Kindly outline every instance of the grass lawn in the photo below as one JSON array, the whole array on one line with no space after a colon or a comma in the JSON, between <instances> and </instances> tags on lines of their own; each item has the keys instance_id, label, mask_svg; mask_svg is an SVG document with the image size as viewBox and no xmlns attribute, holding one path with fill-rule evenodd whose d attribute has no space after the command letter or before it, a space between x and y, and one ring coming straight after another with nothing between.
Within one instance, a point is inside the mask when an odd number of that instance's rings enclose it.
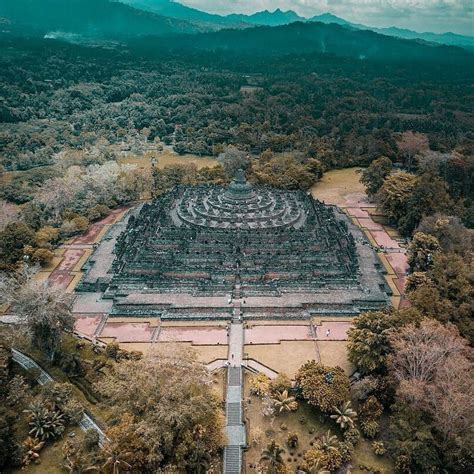
<instances>
[{"instance_id":1,"label":"grass lawn","mask_svg":"<svg viewBox=\"0 0 474 474\"><path fill-rule=\"evenodd\" d=\"M361 172L363 168L347 168L338 170L331 170L325 173L322 179L311 188L312 195L316 198L329 204L335 204L343 207L347 207L348 201L352 201L351 196L355 199L362 199L367 200L364 186L360 181Z\"/></svg>"},{"instance_id":2,"label":"grass lawn","mask_svg":"<svg viewBox=\"0 0 474 474\"><path fill-rule=\"evenodd\" d=\"M188 164L192 163L196 164L198 168L209 167L215 167L218 163L216 159L208 157L201 157L191 154L179 155L166 150L162 153L145 153L142 155L132 155L121 157L117 160L119 164L134 164L141 168L150 169L151 165L150 159L152 156L157 158L158 162L158 168L163 168L168 165L181 164Z\"/></svg>"},{"instance_id":3,"label":"grass lawn","mask_svg":"<svg viewBox=\"0 0 474 474\"><path fill-rule=\"evenodd\" d=\"M300 403L299 409L295 412L282 414L274 418L273 424L269 418L262 415L262 402L260 398L250 394L246 375L245 380L245 416L247 421L249 437L248 441L249 447L245 454L245 465L247 472L255 472L255 464L259 462L261 453L273 438L285 451L283 457L287 465L293 472L302 465L304 452L311 447L315 440L330 429L332 433L342 439L342 432L332 420L326 418L316 409L305 403ZM371 442L361 439L357 446L353 456L352 467L352 473L368 473L359 468L360 463L386 473L393 473L393 467L389 459L377 456L372 452ZM290 432L297 432L299 439L298 447L294 449L287 448L287 437ZM255 431L261 431L261 442L257 444L253 443Z\"/></svg>"}]
</instances>

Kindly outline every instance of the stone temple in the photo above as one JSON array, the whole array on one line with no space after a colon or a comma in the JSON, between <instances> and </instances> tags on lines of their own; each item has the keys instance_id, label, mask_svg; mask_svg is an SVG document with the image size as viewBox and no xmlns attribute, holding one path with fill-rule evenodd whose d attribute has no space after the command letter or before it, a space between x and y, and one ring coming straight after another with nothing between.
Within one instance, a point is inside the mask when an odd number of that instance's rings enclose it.
<instances>
[{"instance_id":1,"label":"stone temple","mask_svg":"<svg viewBox=\"0 0 474 474\"><path fill-rule=\"evenodd\" d=\"M232 320L234 299L241 301L239 319L302 319L318 315L353 316L367 310L385 307L388 302L388 292L379 261L360 230L341 212L314 199L303 191L285 191L269 187L253 186L247 182L243 172L239 172L229 186L202 185L198 186L180 186L135 210L123 223L118 224L87 264L87 271L78 289L84 292L103 292L103 298L112 302L111 315L122 317L158 317L162 320Z\"/></svg>"}]
</instances>

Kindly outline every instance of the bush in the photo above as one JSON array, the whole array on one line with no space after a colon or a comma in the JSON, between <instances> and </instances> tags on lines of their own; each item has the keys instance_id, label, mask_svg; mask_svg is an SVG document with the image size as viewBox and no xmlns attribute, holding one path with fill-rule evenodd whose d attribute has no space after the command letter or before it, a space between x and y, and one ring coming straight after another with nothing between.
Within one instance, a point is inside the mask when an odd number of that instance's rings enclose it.
<instances>
[{"instance_id":1,"label":"bush","mask_svg":"<svg viewBox=\"0 0 474 474\"><path fill-rule=\"evenodd\" d=\"M66 403L61 406L61 410L65 416L68 422L72 425L77 425L81 420L83 416L84 412L83 406L76 399L71 398Z\"/></svg>"},{"instance_id":2,"label":"bush","mask_svg":"<svg viewBox=\"0 0 474 474\"><path fill-rule=\"evenodd\" d=\"M307 400L309 404L317 406L321 411L326 412L330 411L335 407L342 405L346 400L350 398L350 386L348 377L340 367L331 367L325 366L313 360L306 363L299 369L296 375L296 388L300 391L302 396Z\"/></svg>"},{"instance_id":3,"label":"bush","mask_svg":"<svg viewBox=\"0 0 474 474\"><path fill-rule=\"evenodd\" d=\"M269 386L270 392L273 394L281 393L282 392L291 390L292 386L291 381L288 376L282 373L280 373L276 378L271 380Z\"/></svg>"},{"instance_id":4,"label":"bush","mask_svg":"<svg viewBox=\"0 0 474 474\"><path fill-rule=\"evenodd\" d=\"M270 387L270 379L264 374L261 373L254 375L250 378L249 383L249 389L251 394L262 397L269 394Z\"/></svg>"},{"instance_id":5,"label":"bush","mask_svg":"<svg viewBox=\"0 0 474 474\"><path fill-rule=\"evenodd\" d=\"M342 463L344 464L348 463L352 460L352 456L354 451L354 446L352 443L348 442L340 442L339 445L339 449L342 459Z\"/></svg>"},{"instance_id":6,"label":"bush","mask_svg":"<svg viewBox=\"0 0 474 474\"><path fill-rule=\"evenodd\" d=\"M99 434L95 429L91 428L89 428L85 433L83 444L85 449L88 451L91 451L97 448L99 444L100 438L99 439Z\"/></svg>"},{"instance_id":7,"label":"bush","mask_svg":"<svg viewBox=\"0 0 474 474\"><path fill-rule=\"evenodd\" d=\"M382 456L385 454L386 450L384 443L381 441L375 441L372 443L372 447L374 452L377 456Z\"/></svg>"},{"instance_id":8,"label":"bush","mask_svg":"<svg viewBox=\"0 0 474 474\"><path fill-rule=\"evenodd\" d=\"M108 343L105 348L105 352L106 356L114 360L118 360L119 357L120 347L118 343L114 341L115 342Z\"/></svg>"},{"instance_id":9,"label":"bush","mask_svg":"<svg viewBox=\"0 0 474 474\"><path fill-rule=\"evenodd\" d=\"M361 429L366 438L374 438L378 433L380 428L378 422L374 420L368 420L361 422Z\"/></svg>"},{"instance_id":10,"label":"bush","mask_svg":"<svg viewBox=\"0 0 474 474\"><path fill-rule=\"evenodd\" d=\"M345 431L343 435L345 441L351 443L352 445L356 445L359 442L360 438L360 433L358 429L354 427L347 430Z\"/></svg>"},{"instance_id":11,"label":"bush","mask_svg":"<svg viewBox=\"0 0 474 474\"><path fill-rule=\"evenodd\" d=\"M287 439L287 444L289 448L296 448L298 445L299 438L297 433L296 432L292 432L288 434Z\"/></svg>"}]
</instances>

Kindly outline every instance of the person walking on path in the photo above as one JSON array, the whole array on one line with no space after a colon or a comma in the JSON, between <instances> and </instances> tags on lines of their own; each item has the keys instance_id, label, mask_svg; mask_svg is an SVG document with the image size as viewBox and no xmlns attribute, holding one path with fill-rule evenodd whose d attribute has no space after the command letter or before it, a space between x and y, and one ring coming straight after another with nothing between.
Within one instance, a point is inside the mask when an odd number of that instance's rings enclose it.
<instances>
[{"instance_id":1,"label":"person walking on path","mask_svg":"<svg viewBox=\"0 0 474 474\"><path fill-rule=\"evenodd\" d=\"M326 332L326 337L329 337L331 330L328 328Z\"/></svg>"}]
</instances>

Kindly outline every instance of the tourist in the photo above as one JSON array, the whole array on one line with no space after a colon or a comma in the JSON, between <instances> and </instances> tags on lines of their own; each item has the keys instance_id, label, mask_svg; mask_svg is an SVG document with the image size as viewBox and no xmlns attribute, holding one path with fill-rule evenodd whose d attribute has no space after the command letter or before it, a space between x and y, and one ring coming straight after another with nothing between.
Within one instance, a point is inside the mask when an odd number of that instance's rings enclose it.
<instances>
[{"instance_id":1,"label":"tourist","mask_svg":"<svg viewBox=\"0 0 474 474\"><path fill-rule=\"evenodd\" d=\"M329 337L331 330L329 329L327 329L326 333L326 337Z\"/></svg>"}]
</instances>

